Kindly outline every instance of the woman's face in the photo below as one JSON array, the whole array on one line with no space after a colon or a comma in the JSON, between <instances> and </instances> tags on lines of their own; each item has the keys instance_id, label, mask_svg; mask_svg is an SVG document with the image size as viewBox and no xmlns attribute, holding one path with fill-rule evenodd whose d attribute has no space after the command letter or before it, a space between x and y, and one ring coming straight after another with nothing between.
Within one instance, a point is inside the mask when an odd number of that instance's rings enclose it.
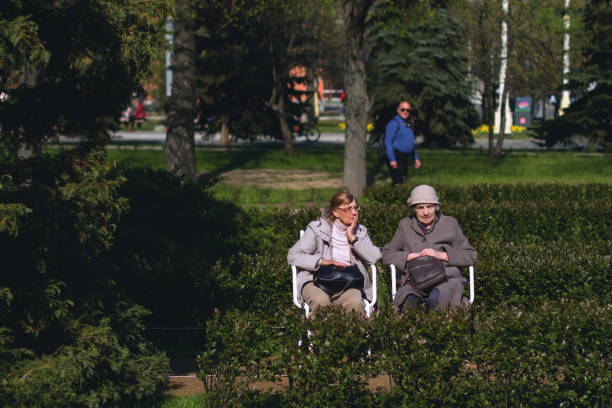
<instances>
[{"instance_id":1,"label":"woman's face","mask_svg":"<svg viewBox=\"0 0 612 408\"><path fill-rule=\"evenodd\" d=\"M332 212L335 217L342 223L347 226L357 222L359 212L359 208L356 201L354 200L349 204L344 204L339 207L335 208Z\"/></svg>"},{"instance_id":2,"label":"woman's face","mask_svg":"<svg viewBox=\"0 0 612 408\"><path fill-rule=\"evenodd\" d=\"M414 211L416 215L419 222L426 225L434 221L435 217L435 204L419 204L414 207Z\"/></svg>"}]
</instances>

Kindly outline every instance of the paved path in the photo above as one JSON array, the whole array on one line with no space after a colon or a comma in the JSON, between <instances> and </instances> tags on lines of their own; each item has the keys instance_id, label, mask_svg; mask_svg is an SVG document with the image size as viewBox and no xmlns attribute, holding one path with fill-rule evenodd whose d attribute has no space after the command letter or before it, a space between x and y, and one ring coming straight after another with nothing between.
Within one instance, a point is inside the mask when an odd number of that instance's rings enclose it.
<instances>
[{"instance_id":1,"label":"paved path","mask_svg":"<svg viewBox=\"0 0 612 408\"><path fill-rule=\"evenodd\" d=\"M118 145L122 143L131 144L157 144L161 145L165 142L166 134L162 132L148 131L119 131L111 134L111 139L113 143ZM535 142L529 139L513 140L507 138L504 142L504 150L519 150L523 149L538 150L544 149ZM314 145L343 145L345 138L343 133L322 133L320 140ZM214 146L219 144L220 138L220 133L208 138L203 137L201 133L196 133L195 140L197 146ZM586 141L581 141L568 146L555 146L554 149L558 150L581 149L586 147ZM252 142L240 140L231 145L266 144L281 144L281 141L260 141ZM488 149L488 139L477 139L472 147L477 148ZM78 141L78 138L68 138L60 135L59 140L60 143L66 143ZM295 140L297 144L304 144L308 143L304 137L299 137Z\"/></svg>"}]
</instances>

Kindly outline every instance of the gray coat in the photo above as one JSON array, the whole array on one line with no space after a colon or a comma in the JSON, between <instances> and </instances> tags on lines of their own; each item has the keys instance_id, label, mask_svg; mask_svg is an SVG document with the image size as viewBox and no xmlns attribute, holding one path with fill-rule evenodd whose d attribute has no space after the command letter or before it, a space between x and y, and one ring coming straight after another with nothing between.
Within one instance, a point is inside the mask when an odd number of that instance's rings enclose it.
<instances>
[{"instance_id":1,"label":"gray coat","mask_svg":"<svg viewBox=\"0 0 612 408\"><path fill-rule=\"evenodd\" d=\"M432 248L438 251L445 251L448 255L448 262L444 262L448 280L437 286L440 292L438 305L445 307L449 306L452 308L461 306L464 292L465 280L462 276L459 267L474 265L477 258L477 252L470 244L462 232L456 219L450 216L440 215L437 219L433 228L425 235L417 223L416 216L405 218L401 220L392 240L382 248L383 264L394 264L398 272L403 275L408 254L412 252L418 252L427 248ZM394 301L394 306L399 307L409 294L424 295L407 283L397 290Z\"/></svg>"},{"instance_id":2,"label":"gray coat","mask_svg":"<svg viewBox=\"0 0 612 408\"><path fill-rule=\"evenodd\" d=\"M320 259L332 259L331 235L332 233L331 224L322 216L319 220L310 222L305 230L303 235L293 246L289 251L287 258L288 264L297 266L298 272L297 277L298 295L301 301L301 293L303 285L313 280L313 274L319 267ZM373 264L381 259L381 253L378 247L374 246L369 237L366 229L362 224L357 224L354 234L358 239L351 247L351 264L356 265L364 276L364 292L368 301L372 301L372 284L365 264Z\"/></svg>"}]
</instances>

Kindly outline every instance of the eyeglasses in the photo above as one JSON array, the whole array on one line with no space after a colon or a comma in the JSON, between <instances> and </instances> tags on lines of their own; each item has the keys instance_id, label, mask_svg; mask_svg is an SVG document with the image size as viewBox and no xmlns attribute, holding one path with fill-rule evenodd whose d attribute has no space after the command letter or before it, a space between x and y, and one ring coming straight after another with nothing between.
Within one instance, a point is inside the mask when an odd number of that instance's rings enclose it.
<instances>
[{"instance_id":1,"label":"eyeglasses","mask_svg":"<svg viewBox=\"0 0 612 408\"><path fill-rule=\"evenodd\" d=\"M339 207L337 208L345 213L348 213L350 211L357 211L357 213L360 209L360 207L358 206L352 206L344 208Z\"/></svg>"},{"instance_id":2,"label":"eyeglasses","mask_svg":"<svg viewBox=\"0 0 612 408\"><path fill-rule=\"evenodd\" d=\"M403 108L398 109L402 112L410 112L411 110L412 109Z\"/></svg>"}]
</instances>

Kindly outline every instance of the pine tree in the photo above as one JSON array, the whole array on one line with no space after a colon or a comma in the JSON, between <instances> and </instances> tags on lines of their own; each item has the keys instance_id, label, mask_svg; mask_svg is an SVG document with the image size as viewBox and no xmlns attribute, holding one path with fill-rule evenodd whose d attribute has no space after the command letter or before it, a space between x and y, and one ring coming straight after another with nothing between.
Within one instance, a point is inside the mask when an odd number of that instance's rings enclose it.
<instances>
[{"instance_id":1,"label":"pine tree","mask_svg":"<svg viewBox=\"0 0 612 408\"><path fill-rule=\"evenodd\" d=\"M386 123L392 116L400 100L408 100L413 108L417 134L423 135L427 145L451 146L456 144L469 145L474 141L471 130L477 123L477 114L470 100L470 88L467 75L467 63L465 43L460 34L460 23L445 8L430 10L429 17L416 21L414 16L424 15L414 11L408 15L387 10L378 10L378 22L374 23L371 47L372 55L369 65L371 76L368 88L373 102L372 116L376 117L376 129L384 129Z\"/></svg>"}]
</instances>

